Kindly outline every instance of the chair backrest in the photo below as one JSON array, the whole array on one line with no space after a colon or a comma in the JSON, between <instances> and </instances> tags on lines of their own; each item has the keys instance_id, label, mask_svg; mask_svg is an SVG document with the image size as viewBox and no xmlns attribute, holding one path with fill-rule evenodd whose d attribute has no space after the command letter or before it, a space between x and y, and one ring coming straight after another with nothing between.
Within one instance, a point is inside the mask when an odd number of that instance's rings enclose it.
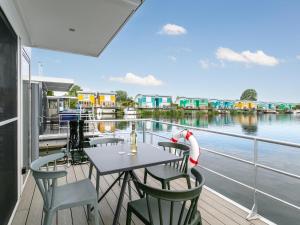
<instances>
[{"instance_id":1,"label":"chair backrest","mask_svg":"<svg viewBox=\"0 0 300 225\"><path fill-rule=\"evenodd\" d=\"M159 217L160 225L168 224L162 218L169 218L168 225L186 225L193 224L193 221L196 220L197 205L205 180L199 171L192 167L191 172L194 176L196 180L195 187L187 190L174 191L162 189L158 189L138 182L138 186L146 195L147 207L150 223L153 225L153 208L155 207L159 212ZM162 215L168 211L162 209L162 201L166 201L170 206L170 210L169 215ZM176 214L175 216L174 209L174 205L175 206L180 207L179 215L177 210ZM177 223L173 222L174 215L178 220ZM155 204L149 203L151 202L153 203L153 200ZM178 203L182 203L179 206Z\"/></svg>"},{"instance_id":2,"label":"chair backrest","mask_svg":"<svg viewBox=\"0 0 300 225\"><path fill-rule=\"evenodd\" d=\"M58 154L53 154L42 157L39 158L32 162L30 168L33 174L33 176L35 180L43 198L44 202L44 209L47 210L53 207L53 200L55 197L55 189L57 185L57 178L63 177L67 175L67 171L57 171L56 162L56 160L60 159L64 157L64 153L56 153ZM50 162L54 162L53 167L51 171L49 169L49 163L52 163Z\"/></svg>"},{"instance_id":3,"label":"chair backrest","mask_svg":"<svg viewBox=\"0 0 300 225\"><path fill-rule=\"evenodd\" d=\"M184 158L183 159L183 160L178 162L172 163L169 164L171 165L178 169L182 172L187 173L188 164L188 160L190 148L189 146L180 143L166 142L158 142L158 146L164 147L163 148L164 150L177 155Z\"/></svg>"},{"instance_id":4,"label":"chair backrest","mask_svg":"<svg viewBox=\"0 0 300 225\"><path fill-rule=\"evenodd\" d=\"M91 147L96 147L98 145L102 146L103 145L107 145L111 144L112 145L117 145L119 143L124 143L124 139L120 138L96 138L98 139L94 139L90 141L89 142L89 143Z\"/></svg>"}]
</instances>

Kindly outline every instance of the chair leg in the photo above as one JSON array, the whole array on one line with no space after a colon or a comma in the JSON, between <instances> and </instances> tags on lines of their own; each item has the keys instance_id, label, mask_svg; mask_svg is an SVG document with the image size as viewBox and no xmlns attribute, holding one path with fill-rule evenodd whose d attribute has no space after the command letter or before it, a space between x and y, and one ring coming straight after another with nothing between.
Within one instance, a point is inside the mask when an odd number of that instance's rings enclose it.
<instances>
[{"instance_id":1,"label":"chair leg","mask_svg":"<svg viewBox=\"0 0 300 225\"><path fill-rule=\"evenodd\" d=\"M120 187L121 185L121 179L119 179L118 184ZM120 172L118 174L120 177Z\"/></svg>"},{"instance_id":2,"label":"chair leg","mask_svg":"<svg viewBox=\"0 0 300 225\"><path fill-rule=\"evenodd\" d=\"M50 212L52 211L48 212L45 212L44 218L43 225L51 225L52 223L54 212Z\"/></svg>"},{"instance_id":3,"label":"chair leg","mask_svg":"<svg viewBox=\"0 0 300 225\"><path fill-rule=\"evenodd\" d=\"M97 201L96 201L93 206L94 208L94 223L95 225L99 225L100 223L100 221L98 209L98 205Z\"/></svg>"},{"instance_id":4,"label":"chair leg","mask_svg":"<svg viewBox=\"0 0 300 225\"><path fill-rule=\"evenodd\" d=\"M144 184L148 183L147 182L147 170L145 168L144 173Z\"/></svg>"},{"instance_id":5,"label":"chair leg","mask_svg":"<svg viewBox=\"0 0 300 225\"><path fill-rule=\"evenodd\" d=\"M91 218L91 206L89 203L87 206L87 215L89 221Z\"/></svg>"},{"instance_id":6,"label":"chair leg","mask_svg":"<svg viewBox=\"0 0 300 225\"><path fill-rule=\"evenodd\" d=\"M130 208L131 207L127 207L127 212L126 225L131 225L131 222L132 212Z\"/></svg>"},{"instance_id":7,"label":"chair leg","mask_svg":"<svg viewBox=\"0 0 300 225\"><path fill-rule=\"evenodd\" d=\"M186 177L188 188L191 189L191 184L190 177L188 176Z\"/></svg>"}]
</instances>

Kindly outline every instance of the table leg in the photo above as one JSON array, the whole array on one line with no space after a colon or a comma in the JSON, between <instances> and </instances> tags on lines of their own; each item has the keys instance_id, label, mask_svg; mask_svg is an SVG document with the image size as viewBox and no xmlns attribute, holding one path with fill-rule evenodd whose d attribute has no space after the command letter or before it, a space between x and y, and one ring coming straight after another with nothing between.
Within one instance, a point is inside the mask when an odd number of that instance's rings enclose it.
<instances>
[{"instance_id":1,"label":"table leg","mask_svg":"<svg viewBox=\"0 0 300 225\"><path fill-rule=\"evenodd\" d=\"M131 183L130 178L128 182L128 187L129 199L131 202L132 198L131 187Z\"/></svg>"},{"instance_id":2,"label":"table leg","mask_svg":"<svg viewBox=\"0 0 300 225\"><path fill-rule=\"evenodd\" d=\"M106 189L106 190L101 196L98 200L98 203L102 200L111 189L121 178L125 172L121 172L123 173L120 173L119 177L116 179L115 180L109 187L109 188Z\"/></svg>"},{"instance_id":3,"label":"table leg","mask_svg":"<svg viewBox=\"0 0 300 225\"><path fill-rule=\"evenodd\" d=\"M93 167L93 165L90 161L89 174L89 179L91 180L92 173Z\"/></svg>"},{"instance_id":4,"label":"table leg","mask_svg":"<svg viewBox=\"0 0 300 225\"><path fill-rule=\"evenodd\" d=\"M96 189L97 195L99 198L99 192L100 180L100 176L98 170L96 173Z\"/></svg>"},{"instance_id":5,"label":"table leg","mask_svg":"<svg viewBox=\"0 0 300 225\"><path fill-rule=\"evenodd\" d=\"M120 173L119 177L116 179L115 180L110 186L110 187L106 189L106 191L102 194L100 198L99 199L99 195L97 191L98 197L98 203L102 200L111 189L121 178L125 173L126 172L121 172L123 173ZM99 185L96 184L96 189L97 187L99 191ZM93 211L94 207L93 208L92 206L91 211ZM99 177L98 181L100 179Z\"/></svg>"},{"instance_id":6,"label":"table leg","mask_svg":"<svg viewBox=\"0 0 300 225\"><path fill-rule=\"evenodd\" d=\"M126 187L129 177L129 173L131 172L126 171L125 174L124 178L120 192L120 193L117 206L116 211L114 216L113 225L117 225L118 223L121 210L124 196L125 194Z\"/></svg>"}]
</instances>

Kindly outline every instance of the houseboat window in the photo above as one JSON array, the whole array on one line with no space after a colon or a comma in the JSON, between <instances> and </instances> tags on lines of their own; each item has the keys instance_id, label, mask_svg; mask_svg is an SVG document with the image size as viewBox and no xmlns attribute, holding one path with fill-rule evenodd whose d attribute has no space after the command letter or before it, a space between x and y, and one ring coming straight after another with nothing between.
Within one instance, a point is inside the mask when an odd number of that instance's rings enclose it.
<instances>
[{"instance_id":1,"label":"houseboat window","mask_svg":"<svg viewBox=\"0 0 300 225\"><path fill-rule=\"evenodd\" d=\"M17 150L18 130L17 126L18 122L17 117L17 102L18 88L17 84L18 80L17 75L17 59L18 39L0 7L0 184L0 224L7 224L17 200L17 192L18 194L17 185L18 178L17 169Z\"/></svg>"},{"instance_id":2,"label":"houseboat window","mask_svg":"<svg viewBox=\"0 0 300 225\"><path fill-rule=\"evenodd\" d=\"M17 116L17 75L16 77L17 71L17 64L16 60L17 50L17 37L14 33L8 22L5 18L1 10L0 12L0 122L9 119L13 118Z\"/></svg>"}]
</instances>

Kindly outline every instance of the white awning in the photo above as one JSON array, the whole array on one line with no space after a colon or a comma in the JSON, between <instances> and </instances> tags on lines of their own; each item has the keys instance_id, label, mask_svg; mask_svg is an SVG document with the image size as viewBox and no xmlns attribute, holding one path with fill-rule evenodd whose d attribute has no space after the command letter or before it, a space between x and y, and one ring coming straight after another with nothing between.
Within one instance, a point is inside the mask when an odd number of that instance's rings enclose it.
<instances>
[{"instance_id":1,"label":"white awning","mask_svg":"<svg viewBox=\"0 0 300 225\"><path fill-rule=\"evenodd\" d=\"M14 0L16 6L21 16L23 24L29 40L24 44L31 47L35 47L74 53L93 56L98 56L110 42L135 11L142 4L143 0Z\"/></svg>"},{"instance_id":2,"label":"white awning","mask_svg":"<svg viewBox=\"0 0 300 225\"><path fill-rule=\"evenodd\" d=\"M67 92L73 86L74 82L72 79L58 78L54 77L36 76L32 76L31 80L34 82L40 82L44 84L46 89L48 90L62 92Z\"/></svg>"}]
</instances>

